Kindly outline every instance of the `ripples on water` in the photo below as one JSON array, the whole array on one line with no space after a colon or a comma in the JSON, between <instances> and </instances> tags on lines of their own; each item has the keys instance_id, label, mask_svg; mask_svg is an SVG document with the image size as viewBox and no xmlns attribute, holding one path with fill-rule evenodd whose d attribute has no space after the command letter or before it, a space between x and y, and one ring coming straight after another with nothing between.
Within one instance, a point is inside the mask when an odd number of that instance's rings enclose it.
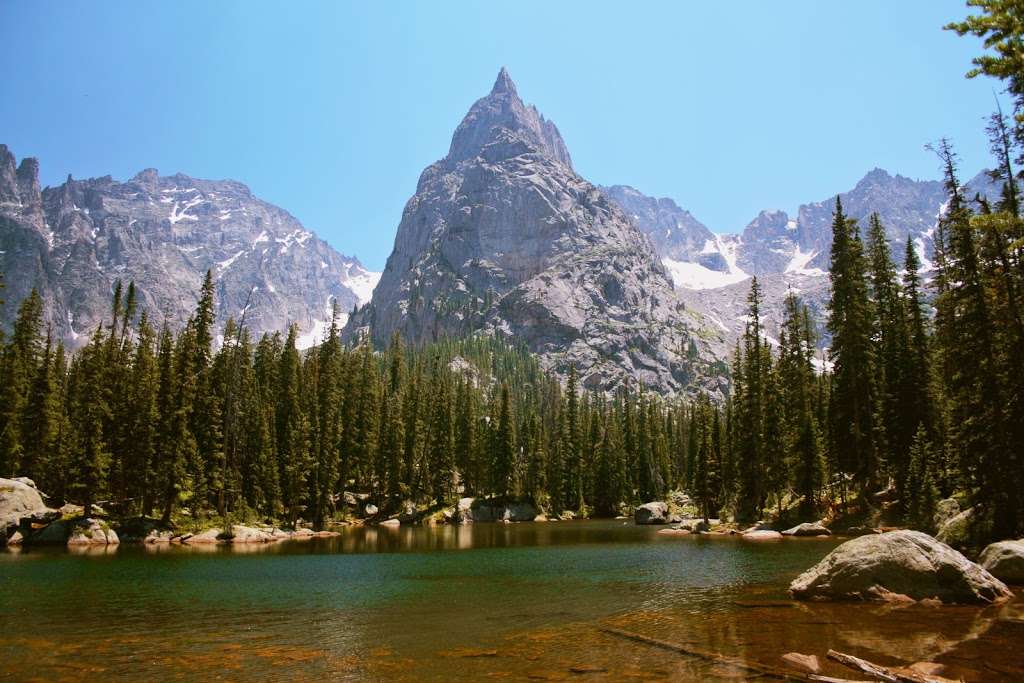
<instances>
[{"instance_id":1,"label":"ripples on water","mask_svg":"<svg viewBox=\"0 0 1024 683\"><path fill-rule=\"evenodd\" d=\"M161 680L222 678L233 680L441 680L504 677L512 680L587 677L681 680L736 679L737 670L623 639L600 630L610 626L730 656L779 665L779 655L793 650L822 656L830 646L897 664L943 655L968 680L1017 680L1024 675L1018 652L1024 636L1016 605L995 609L914 607L895 610L867 605L801 605L785 602L787 582L836 546L833 540L790 539L781 543L755 544L732 538L673 537L620 521L419 528L350 528L336 538L234 548L129 547L83 556L59 550L0 554L0 675L15 680Z\"/></svg>"}]
</instances>

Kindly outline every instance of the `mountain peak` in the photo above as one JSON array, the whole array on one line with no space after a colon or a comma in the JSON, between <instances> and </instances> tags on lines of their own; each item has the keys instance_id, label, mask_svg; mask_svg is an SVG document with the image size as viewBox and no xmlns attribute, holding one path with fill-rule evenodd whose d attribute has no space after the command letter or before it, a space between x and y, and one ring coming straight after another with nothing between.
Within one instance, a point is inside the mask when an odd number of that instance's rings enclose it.
<instances>
[{"instance_id":1,"label":"mountain peak","mask_svg":"<svg viewBox=\"0 0 1024 683\"><path fill-rule=\"evenodd\" d=\"M518 95L515 84L510 77L506 68L502 66L493 86L490 94L493 95L507 93L514 95Z\"/></svg>"},{"instance_id":2,"label":"mountain peak","mask_svg":"<svg viewBox=\"0 0 1024 683\"><path fill-rule=\"evenodd\" d=\"M571 157L555 124L543 118L535 107L525 105L519 96L515 86L506 69L502 67L492 89L488 95L476 101L455 131L447 159L452 164L476 158L488 146L492 159L521 154L526 149L544 154L572 169Z\"/></svg>"}]
</instances>

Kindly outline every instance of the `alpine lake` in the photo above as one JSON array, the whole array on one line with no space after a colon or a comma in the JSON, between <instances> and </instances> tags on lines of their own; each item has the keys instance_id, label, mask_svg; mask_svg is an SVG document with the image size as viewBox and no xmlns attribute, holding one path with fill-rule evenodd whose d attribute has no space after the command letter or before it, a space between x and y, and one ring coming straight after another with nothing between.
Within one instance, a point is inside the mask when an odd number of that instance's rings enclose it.
<instances>
[{"instance_id":1,"label":"alpine lake","mask_svg":"<svg viewBox=\"0 0 1024 683\"><path fill-rule=\"evenodd\" d=\"M643 680L694 681L780 679L756 670L757 665L784 670L783 653L817 654L824 675L852 679L865 677L825 659L830 648L883 664L904 665L923 660L944 664L943 676L971 681L1024 681L1024 597L990 608L793 602L787 594L788 583L842 541L799 538L761 544L730 536L675 536L620 520L421 527L347 527L340 536L253 546L123 546L80 554L61 548L0 551L0 679L22 681L262 681Z\"/></svg>"}]
</instances>

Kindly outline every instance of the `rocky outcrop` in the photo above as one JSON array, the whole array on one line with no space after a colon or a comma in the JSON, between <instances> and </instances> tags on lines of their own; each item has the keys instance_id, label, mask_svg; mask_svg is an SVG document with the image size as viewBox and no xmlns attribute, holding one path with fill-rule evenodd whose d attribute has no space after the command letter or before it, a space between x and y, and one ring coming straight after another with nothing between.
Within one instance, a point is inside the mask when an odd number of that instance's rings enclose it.
<instances>
[{"instance_id":1,"label":"rocky outcrop","mask_svg":"<svg viewBox=\"0 0 1024 683\"><path fill-rule=\"evenodd\" d=\"M35 487L34 482L25 478L0 478L0 539L6 539L8 532L13 534L19 525L22 518L37 515L44 517L56 512L47 507L44 502L41 494ZM2 171L2 155L0 155L0 171Z\"/></svg>"},{"instance_id":2,"label":"rocky outcrop","mask_svg":"<svg viewBox=\"0 0 1024 683\"><path fill-rule=\"evenodd\" d=\"M669 523L669 510L668 506L665 502L658 501L651 502L638 506L634 512L634 522L639 525L658 524L665 524Z\"/></svg>"},{"instance_id":3,"label":"rocky outcrop","mask_svg":"<svg viewBox=\"0 0 1024 683\"><path fill-rule=\"evenodd\" d=\"M995 577L1007 583L1014 584L1024 584L1024 539L996 542L986 547L980 556L979 564Z\"/></svg>"},{"instance_id":4,"label":"rocky outcrop","mask_svg":"<svg viewBox=\"0 0 1024 683\"><path fill-rule=\"evenodd\" d=\"M828 536L832 533L823 525L820 522L802 523L780 533L787 536L805 537Z\"/></svg>"},{"instance_id":5,"label":"rocky outcrop","mask_svg":"<svg viewBox=\"0 0 1024 683\"><path fill-rule=\"evenodd\" d=\"M172 325L181 325L193 311L203 277L209 269L216 280L217 319L222 323L231 315L238 319L245 308L246 323L255 334L283 330L290 322L299 325L301 346L313 345L323 337L335 302L343 320L355 305L366 303L379 275L368 271L356 260L339 254L285 211L255 197L247 187L239 182L202 180L183 175L162 176L150 168L122 183L107 177L68 181L56 187L39 190L37 161L26 158L9 179L15 158L5 145L0 145L0 267L5 276L5 300L19 303L34 287L44 296L44 320L71 349L82 345L109 313L113 281L135 282L139 303L156 326L166 314ZM0 324L9 328L18 306L9 304L0 311Z\"/></svg>"},{"instance_id":6,"label":"rocky outcrop","mask_svg":"<svg viewBox=\"0 0 1024 683\"><path fill-rule=\"evenodd\" d=\"M527 501L508 501L492 500L467 497L459 499L453 520L462 523L485 522L523 522L534 521L539 513L538 509L531 503Z\"/></svg>"},{"instance_id":7,"label":"rocky outcrop","mask_svg":"<svg viewBox=\"0 0 1024 683\"><path fill-rule=\"evenodd\" d=\"M1006 600L1013 595L1004 584L985 570L948 546L921 532L904 530L857 538L843 543L816 565L799 576L790 585L790 594L799 599L898 601L934 599L947 603L992 603Z\"/></svg>"},{"instance_id":8,"label":"rocky outcrop","mask_svg":"<svg viewBox=\"0 0 1024 683\"><path fill-rule=\"evenodd\" d=\"M614 185L608 187L600 186L601 191L621 208L625 214L651 241L660 257L680 261L697 263L713 271L728 272L728 263L716 246L716 236L688 211L681 208L671 198L655 198L646 196L634 188L624 185Z\"/></svg>"},{"instance_id":9,"label":"rocky outcrop","mask_svg":"<svg viewBox=\"0 0 1024 683\"><path fill-rule=\"evenodd\" d=\"M99 546L118 545L120 541L116 532L106 522L91 518L85 518L77 521L70 527L70 534L66 543L70 546Z\"/></svg>"},{"instance_id":10,"label":"rocky outcrop","mask_svg":"<svg viewBox=\"0 0 1024 683\"><path fill-rule=\"evenodd\" d=\"M456 130L448 156L423 170L415 194L405 206L391 255L370 304L351 318L344 334L350 338L369 332L378 343L385 343L396 330L413 344L474 334L493 335L522 344L538 355L544 368L563 374L574 365L585 388L610 391L629 379L666 394L702 387L720 393L723 389L710 366L728 352L706 320L681 304L649 241L606 195L575 172L557 128L523 103L504 69L489 94L477 101Z\"/></svg>"}]
</instances>

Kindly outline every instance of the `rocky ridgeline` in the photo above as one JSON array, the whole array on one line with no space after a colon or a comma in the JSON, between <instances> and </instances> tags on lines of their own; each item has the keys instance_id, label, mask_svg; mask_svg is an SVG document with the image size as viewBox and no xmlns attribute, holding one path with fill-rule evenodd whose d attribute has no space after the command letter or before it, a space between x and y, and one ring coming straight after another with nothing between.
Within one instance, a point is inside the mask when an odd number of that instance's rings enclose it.
<instances>
[{"instance_id":1,"label":"rocky ridgeline","mask_svg":"<svg viewBox=\"0 0 1024 683\"><path fill-rule=\"evenodd\" d=\"M447 156L424 170L399 224L394 248L371 302L348 322L348 338L369 332L378 343L386 343L396 330L413 343L472 334L491 334L522 344L538 354L544 367L564 374L574 364L586 388L608 391L630 380L666 394L702 388L719 394L724 388L712 366L727 353L719 332L678 298L648 239L606 195L575 172L565 144L555 126L523 103L504 68L489 94L476 102L456 130Z\"/></svg>"},{"instance_id":2,"label":"rocky ridgeline","mask_svg":"<svg viewBox=\"0 0 1024 683\"><path fill-rule=\"evenodd\" d=\"M824 324L828 299L832 217L836 196L800 205L794 216L779 210L762 210L740 233L716 235L672 199L649 197L629 186L611 186L602 189L651 240L685 301L713 321L733 343L743 332L751 276L757 276L764 292L763 312L770 334L777 335L787 291L794 291L809 305L819 321L819 342L826 347L829 340ZM870 214L877 211L887 231L894 256L900 263L909 236L926 271L933 266L936 223L947 201L941 181L915 180L877 168L866 174L851 190L838 194L847 215L859 221L865 235ZM966 184L966 196L998 197L998 190L983 171Z\"/></svg>"},{"instance_id":3,"label":"rocky ridgeline","mask_svg":"<svg viewBox=\"0 0 1024 683\"><path fill-rule=\"evenodd\" d=\"M234 181L199 180L185 175L161 176L151 168L123 183L108 177L68 181L56 187L40 189L37 160L25 157L16 167L14 155L0 144L0 272L4 273L6 306L0 309L0 324L9 329L19 303L34 286L45 299L44 321L72 348L83 345L108 315L114 281L135 281L141 305L157 325L165 317L179 327L193 311L203 277L209 269L215 277L218 321L242 317L255 333L284 330L290 322L299 325L304 347L321 340L335 300L343 315L368 299L379 274L367 271L357 260L339 254L285 211L255 197L245 185Z\"/></svg>"}]
</instances>

